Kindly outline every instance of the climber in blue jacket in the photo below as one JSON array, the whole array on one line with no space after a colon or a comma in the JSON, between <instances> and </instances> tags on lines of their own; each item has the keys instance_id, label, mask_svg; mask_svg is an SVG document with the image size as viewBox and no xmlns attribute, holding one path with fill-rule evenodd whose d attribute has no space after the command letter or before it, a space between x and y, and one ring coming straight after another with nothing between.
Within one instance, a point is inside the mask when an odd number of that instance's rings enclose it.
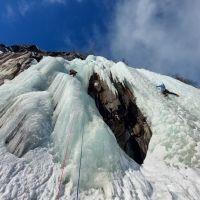
<instances>
[{"instance_id":1,"label":"climber in blue jacket","mask_svg":"<svg viewBox=\"0 0 200 200\"><path fill-rule=\"evenodd\" d=\"M164 96L168 96L168 94L170 94L174 95L178 97L179 95L175 93L171 92L168 90L167 90L165 85L164 84L163 82L162 84L155 87L159 87L161 92Z\"/></svg>"}]
</instances>

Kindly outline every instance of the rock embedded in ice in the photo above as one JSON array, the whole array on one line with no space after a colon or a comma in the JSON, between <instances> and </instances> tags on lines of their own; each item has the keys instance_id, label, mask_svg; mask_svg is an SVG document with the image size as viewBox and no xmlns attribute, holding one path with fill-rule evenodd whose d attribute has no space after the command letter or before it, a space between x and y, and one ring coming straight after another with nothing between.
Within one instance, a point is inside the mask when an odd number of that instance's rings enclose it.
<instances>
[{"instance_id":1,"label":"rock embedded in ice","mask_svg":"<svg viewBox=\"0 0 200 200\"><path fill-rule=\"evenodd\" d=\"M147 153L148 147L152 134L151 130L147 123L145 118L141 112L136 104L136 100L134 95L126 85L119 82L113 81L111 78L111 81L117 92L117 95L112 92L109 87L105 81L100 79L100 77L96 72L90 77L88 92L94 99L97 107L104 120L114 133L117 140L121 148L132 158L139 164L142 164L145 158Z\"/></svg>"}]
</instances>

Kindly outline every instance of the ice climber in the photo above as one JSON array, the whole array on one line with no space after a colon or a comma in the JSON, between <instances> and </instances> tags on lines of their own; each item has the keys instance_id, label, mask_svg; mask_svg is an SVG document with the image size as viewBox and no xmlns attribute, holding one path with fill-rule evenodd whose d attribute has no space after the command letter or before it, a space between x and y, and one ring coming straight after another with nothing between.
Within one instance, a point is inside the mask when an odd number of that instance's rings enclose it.
<instances>
[{"instance_id":1,"label":"ice climber","mask_svg":"<svg viewBox=\"0 0 200 200\"><path fill-rule=\"evenodd\" d=\"M77 73L78 72L72 69L70 69L69 74L74 77L74 75L75 77Z\"/></svg>"},{"instance_id":2,"label":"ice climber","mask_svg":"<svg viewBox=\"0 0 200 200\"><path fill-rule=\"evenodd\" d=\"M179 95L175 93L171 92L168 90L167 90L165 85L164 84L163 82L162 84L155 87L159 87L161 92L164 96L168 96L168 94L174 95L178 97Z\"/></svg>"}]
</instances>

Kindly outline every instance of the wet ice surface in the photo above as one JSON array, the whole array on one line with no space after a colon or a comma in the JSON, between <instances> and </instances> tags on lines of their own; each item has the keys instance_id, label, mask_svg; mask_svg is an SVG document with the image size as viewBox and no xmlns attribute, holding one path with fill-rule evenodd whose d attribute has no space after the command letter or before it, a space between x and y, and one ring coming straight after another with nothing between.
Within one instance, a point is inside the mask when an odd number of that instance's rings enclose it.
<instances>
[{"instance_id":1,"label":"wet ice surface","mask_svg":"<svg viewBox=\"0 0 200 200\"><path fill-rule=\"evenodd\" d=\"M114 63L101 57L89 56L85 61L79 60L67 61L61 58L46 57L39 63L26 70L13 80L6 82L0 88L0 199L59 199L88 199L142 199L167 199L200 199L200 116L200 91L171 78L140 69L129 68L121 62ZM92 98L87 95L88 82L93 72L98 73L102 79L106 81L111 90L116 94L116 90L109 77L111 72L113 79L129 85L134 91L138 105L146 117L153 133L145 163L141 167L127 157L119 147L112 132L102 119ZM164 98L155 87L163 81L168 89L180 94L179 98L171 96ZM67 74L71 68L79 72L75 78ZM5 140L10 134L14 138L7 148ZM62 164L64 164L61 187L59 191L60 178L62 173ZM19 158L8 152L8 150L23 156Z\"/></svg>"}]
</instances>

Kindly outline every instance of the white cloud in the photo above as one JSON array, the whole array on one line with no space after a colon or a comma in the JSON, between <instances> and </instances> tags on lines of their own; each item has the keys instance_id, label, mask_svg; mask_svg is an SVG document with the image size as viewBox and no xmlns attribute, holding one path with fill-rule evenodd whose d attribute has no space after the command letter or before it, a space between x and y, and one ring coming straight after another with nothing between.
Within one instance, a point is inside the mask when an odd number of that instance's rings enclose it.
<instances>
[{"instance_id":1,"label":"white cloud","mask_svg":"<svg viewBox=\"0 0 200 200\"><path fill-rule=\"evenodd\" d=\"M15 13L13 7L9 4L7 4L6 7L5 11L4 16L5 17L9 19L13 19L15 17Z\"/></svg>"},{"instance_id":2,"label":"white cloud","mask_svg":"<svg viewBox=\"0 0 200 200\"><path fill-rule=\"evenodd\" d=\"M29 11L30 11L33 5L33 3L25 1L26 0L21 0L20 2L19 0L18 7L19 11L22 16L25 16L28 12Z\"/></svg>"},{"instance_id":3,"label":"white cloud","mask_svg":"<svg viewBox=\"0 0 200 200\"><path fill-rule=\"evenodd\" d=\"M19 13L22 16L26 16L27 13L31 11L37 6L44 6L50 4L64 4L68 1L66 0L41 0L33 1L23 0L19 0L16 6L10 5L12 4L7 4L6 7L5 12L4 10L3 17L9 18L7 19L11 20L15 20L14 19ZM77 0L78 2L82 2L82 0Z\"/></svg>"},{"instance_id":4,"label":"white cloud","mask_svg":"<svg viewBox=\"0 0 200 200\"><path fill-rule=\"evenodd\" d=\"M71 37L72 36L66 35L64 39L64 43L65 43L67 49L71 49L75 50L76 46L76 45L73 41Z\"/></svg>"},{"instance_id":5,"label":"white cloud","mask_svg":"<svg viewBox=\"0 0 200 200\"><path fill-rule=\"evenodd\" d=\"M69 1L71 0L43 0L44 2L49 3L57 3L64 4L68 1ZM83 2L83 0L75 0L76 1L79 3ZM73 0L70 1L74 1L74 0Z\"/></svg>"},{"instance_id":6,"label":"white cloud","mask_svg":"<svg viewBox=\"0 0 200 200\"><path fill-rule=\"evenodd\" d=\"M43 0L43 2L48 3L54 3L65 4L66 2L66 0Z\"/></svg>"},{"instance_id":7,"label":"white cloud","mask_svg":"<svg viewBox=\"0 0 200 200\"><path fill-rule=\"evenodd\" d=\"M125 58L130 64L135 65L146 66L153 70L165 73L177 73L197 79L200 77L200 27L200 11L199 13L200 4L200 0L164 0L160 1L156 0L127 0L125 1L119 1L115 9L115 13L109 33L108 39L109 43L110 51L113 57L118 58Z\"/></svg>"}]
</instances>

